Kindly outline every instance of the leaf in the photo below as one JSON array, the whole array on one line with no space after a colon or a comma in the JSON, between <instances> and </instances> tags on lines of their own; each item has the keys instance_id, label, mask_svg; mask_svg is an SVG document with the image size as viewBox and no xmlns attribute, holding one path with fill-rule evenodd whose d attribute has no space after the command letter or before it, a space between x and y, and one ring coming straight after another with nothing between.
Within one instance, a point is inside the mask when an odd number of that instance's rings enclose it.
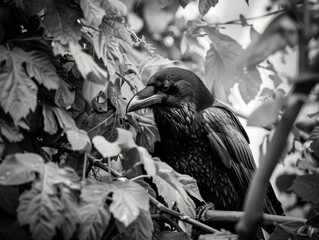
<instances>
[{"instance_id":1,"label":"leaf","mask_svg":"<svg viewBox=\"0 0 319 240\"><path fill-rule=\"evenodd\" d=\"M101 91L105 91L106 87L107 86L99 84L86 80L85 79L83 83L82 94L85 100L89 103L91 103L91 102Z\"/></svg>"},{"instance_id":2,"label":"leaf","mask_svg":"<svg viewBox=\"0 0 319 240\"><path fill-rule=\"evenodd\" d=\"M9 214L14 216L16 215L16 211L19 204L19 200L18 202L19 196L19 192L17 187L6 186L0 185L0 209L5 212Z\"/></svg>"},{"instance_id":3,"label":"leaf","mask_svg":"<svg viewBox=\"0 0 319 240\"><path fill-rule=\"evenodd\" d=\"M195 207L196 207L194 203L188 195L186 191L183 186L178 179L178 175L170 166L163 162L157 161L156 164L158 168L157 175L153 176L153 181L156 185L159 194L163 197L169 208L173 208L175 201L177 204L177 206L181 213L194 218L196 214L195 211Z\"/></svg>"},{"instance_id":4,"label":"leaf","mask_svg":"<svg viewBox=\"0 0 319 240\"><path fill-rule=\"evenodd\" d=\"M250 27L250 38L251 42L253 42L257 40L261 35L259 32L257 32L253 26L252 24Z\"/></svg>"},{"instance_id":5,"label":"leaf","mask_svg":"<svg viewBox=\"0 0 319 240\"><path fill-rule=\"evenodd\" d=\"M101 27L102 34L104 34L104 35L108 41L112 39L112 37L115 37L123 40L124 42L131 43L131 36L124 24L124 20L123 18L116 15L109 15L111 16L106 15L103 19Z\"/></svg>"},{"instance_id":6,"label":"leaf","mask_svg":"<svg viewBox=\"0 0 319 240\"><path fill-rule=\"evenodd\" d=\"M291 189L293 181L296 179L297 175L289 174L281 174L283 175L279 175L276 180L276 184L279 191L283 192L287 192L290 188Z\"/></svg>"},{"instance_id":7,"label":"leaf","mask_svg":"<svg viewBox=\"0 0 319 240\"><path fill-rule=\"evenodd\" d=\"M48 111L50 111L54 114L57 119L57 121L62 129L71 129L76 130L77 128L74 121L70 115L64 109L56 107L50 106L47 105L46 107Z\"/></svg>"},{"instance_id":8,"label":"leaf","mask_svg":"<svg viewBox=\"0 0 319 240\"><path fill-rule=\"evenodd\" d=\"M156 167L154 161L151 156L145 148L137 146L135 142L134 141L132 133L126 130L119 128L117 128L118 134L118 136L114 143L117 143L121 148L124 154L127 154L127 157L133 158L128 160L134 164L138 161L139 161L143 164L146 171L148 175L152 176L155 175L156 171Z\"/></svg>"},{"instance_id":9,"label":"leaf","mask_svg":"<svg viewBox=\"0 0 319 240\"><path fill-rule=\"evenodd\" d=\"M234 60L241 54L242 50L241 46L233 39L226 35L219 33L217 29L210 27L204 28L212 43L206 55L205 72L207 87L212 91L213 89L217 98L223 100L227 102L227 97L225 96L228 91L238 80L238 78L241 74L236 68Z\"/></svg>"},{"instance_id":10,"label":"leaf","mask_svg":"<svg viewBox=\"0 0 319 240\"><path fill-rule=\"evenodd\" d=\"M140 76L144 70L150 67L159 66L170 64L171 64L177 61L173 61L168 59L169 58L164 58L161 56L157 54L147 56L140 64L139 66L140 72Z\"/></svg>"},{"instance_id":11,"label":"leaf","mask_svg":"<svg viewBox=\"0 0 319 240\"><path fill-rule=\"evenodd\" d=\"M64 214L63 216L64 220L62 226L61 226L63 238L66 239L71 239L78 227L81 221L81 219L78 207L78 200L72 192L67 191L64 189L61 194L61 202L64 207Z\"/></svg>"},{"instance_id":12,"label":"leaf","mask_svg":"<svg viewBox=\"0 0 319 240\"><path fill-rule=\"evenodd\" d=\"M56 40L60 41L61 44L68 44L68 42L76 42L80 40L81 36L81 30L80 32L81 26L78 21L81 17L80 12L74 9L70 8L64 3L51 0L48 0L47 10L44 18L41 23L44 29L47 36L52 37Z\"/></svg>"},{"instance_id":13,"label":"leaf","mask_svg":"<svg viewBox=\"0 0 319 240\"><path fill-rule=\"evenodd\" d=\"M137 146L135 142L134 141L132 133L128 131L121 128L117 128L118 136L116 140L115 141L121 148L124 152L125 151L129 150Z\"/></svg>"},{"instance_id":14,"label":"leaf","mask_svg":"<svg viewBox=\"0 0 319 240\"><path fill-rule=\"evenodd\" d=\"M259 71L256 67L251 67L245 71L243 75L239 81L239 89L241 94L240 94L245 102L247 103L255 98L257 94L259 91L262 80Z\"/></svg>"},{"instance_id":15,"label":"leaf","mask_svg":"<svg viewBox=\"0 0 319 240\"><path fill-rule=\"evenodd\" d=\"M124 228L119 230L121 233L121 230L124 231L124 236L126 240L147 240L152 239L152 233L154 229L153 222L151 216L149 212L144 210L140 210L140 213L136 220L125 229Z\"/></svg>"},{"instance_id":16,"label":"leaf","mask_svg":"<svg viewBox=\"0 0 319 240\"><path fill-rule=\"evenodd\" d=\"M149 199L147 194L143 187L138 184L133 182L126 181L124 182L115 182L110 186L114 187L113 197L112 195L113 200L110 206L110 210L115 218L122 223L126 227L130 225L138 216L140 213L140 209L144 210L149 212Z\"/></svg>"},{"instance_id":17,"label":"leaf","mask_svg":"<svg viewBox=\"0 0 319 240\"><path fill-rule=\"evenodd\" d=\"M72 91L69 89L70 87L66 82L61 79L60 79L59 83L59 87L56 92L54 97L54 101L56 104L58 106L62 108L66 108L70 106L71 106L75 99L75 91Z\"/></svg>"},{"instance_id":18,"label":"leaf","mask_svg":"<svg viewBox=\"0 0 319 240\"><path fill-rule=\"evenodd\" d=\"M101 7L101 0L80 0L80 5L84 15L85 19L92 25L96 28L100 28L99 27L105 14L105 10Z\"/></svg>"},{"instance_id":19,"label":"leaf","mask_svg":"<svg viewBox=\"0 0 319 240\"><path fill-rule=\"evenodd\" d=\"M13 48L12 51L6 50L8 51L5 55L5 61L4 65L0 74L0 99L1 105L5 113L9 113L13 119L16 125L19 121L19 120L27 116L31 111L35 111L37 104L37 93L38 89L36 85L27 75L25 70L22 65L23 61L22 60L23 56L26 56L26 52L19 48Z\"/></svg>"},{"instance_id":20,"label":"leaf","mask_svg":"<svg viewBox=\"0 0 319 240\"><path fill-rule=\"evenodd\" d=\"M44 9L46 5L46 1L36 0L28 0L26 1L22 1L22 4L24 4L23 9L27 11L28 16L32 16L37 14L38 13L43 9ZM20 7L22 7L21 5Z\"/></svg>"},{"instance_id":21,"label":"leaf","mask_svg":"<svg viewBox=\"0 0 319 240\"><path fill-rule=\"evenodd\" d=\"M81 221L78 233L77 234L80 240L93 240L100 239L107 228L110 220L111 216L110 212L105 202L105 191L106 187L105 184L88 180L86 180L83 185L81 196L81 200L79 206L79 210Z\"/></svg>"},{"instance_id":22,"label":"leaf","mask_svg":"<svg viewBox=\"0 0 319 240\"><path fill-rule=\"evenodd\" d=\"M82 51L80 46L78 43L74 42L69 42L69 49L73 56L77 66L82 75L85 79L101 85L105 85L107 81L108 73L98 65L97 64L90 55ZM93 76L89 78L88 76L90 73L94 75Z\"/></svg>"},{"instance_id":23,"label":"leaf","mask_svg":"<svg viewBox=\"0 0 319 240\"><path fill-rule=\"evenodd\" d=\"M298 176L294 181L292 187L294 192L299 196L305 201L315 203L315 204L319 203L319 179L317 175L306 175L302 176Z\"/></svg>"},{"instance_id":24,"label":"leaf","mask_svg":"<svg viewBox=\"0 0 319 240\"><path fill-rule=\"evenodd\" d=\"M279 97L274 100L267 101L267 102L260 106L252 112L249 116L247 120L247 126L268 126L277 122L279 112L283 106L285 100L283 97Z\"/></svg>"},{"instance_id":25,"label":"leaf","mask_svg":"<svg viewBox=\"0 0 319 240\"><path fill-rule=\"evenodd\" d=\"M208 12L211 7L215 7L216 5L219 1L220 0L199 0L199 4L198 6L201 17L203 17Z\"/></svg>"},{"instance_id":26,"label":"leaf","mask_svg":"<svg viewBox=\"0 0 319 240\"><path fill-rule=\"evenodd\" d=\"M54 66L46 55L41 52L37 51L31 51L21 57L25 57L24 62L25 60L27 72L30 77L34 77L37 81L38 83L42 84L49 90L54 89L58 89L61 80L57 73L56 74L56 70Z\"/></svg>"},{"instance_id":27,"label":"leaf","mask_svg":"<svg viewBox=\"0 0 319 240\"><path fill-rule=\"evenodd\" d=\"M30 191L26 191L20 195L20 204L18 208L18 220L21 225L29 225L32 237L36 240L46 240L51 239L55 236L56 232L56 227L60 228L63 222L64 207L63 206L57 195L49 195L43 191L41 191L33 187Z\"/></svg>"},{"instance_id":28,"label":"leaf","mask_svg":"<svg viewBox=\"0 0 319 240\"><path fill-rule=\"evenodd\" d=\"M0 184L5 185L18 185L32 181L35 179L36 175L35 173L40 173L43 171L44 161L41 156L33 153L17 153L15 154L7 155L0 166Z\"/></svg>"},{"instance_id":29,"label":"leaf","mask_svg":"<svg viewBox=\"0 0 319 240\"><path fill-rule=\"evenodd\" d=\"M103 158L107 158L119 155L121 151L121 149L118 144L117 142L112 143L108 141L102 136L98 136L100 135L96 136L92 139L92 142L94 146L99 152L103 157Z\"/></svg>"},{"instance_id":30,"label":"leaf","mask_svg":"<svg viewBox=\"0 0 319 240\"><path fill-rule=\"evenodd\" d=\"M71 146L74 151L86 152L90 152L91 150L91 142L88 136L86 131L79 129L74 130L70 129L72 130L68 130L65 132L68 140L71 145Z\"/></svg>"},{"instance_id":31,"label":"leaf","mask_svg":"<svg viewBox=\"0 0 319 240\"><path fill-rule=\"evenodd\" d=\"M272 21L261 35L257 36L255 40L252 42L238 59L237 64L239 68L247 66L255 65L265 60L269 56L279 50L284 49L288 45L291 47L297 43L297 28L295 22L286 14L281 14L273 19Z\"/></svg>"},{"instance_id":32,"label":"leaf","mask_svg":"<svg viewBox=\"0 0 319 240\"><path fill-rule=\"evenodd\" d=\"M297 231L300 227L304 226L304 223L300 222L287 222L289 223L284 223L277 226L274 232L270 235L269 240L281 240L296 239L300 239L298 238L297 237Z\"/></svg>"},{"instance_id":33,"label":"leaf","mask_svg":"<svg viewBox=\"0 0 319 240\"><path fill-rule=\"evenodd\" d=\"M49 107L45 104L43 104L42 107L42 112L44 120L44 128L43 130L51 135L57 133L58 129L58 125L53 112L50 107Z\"/></svg>"},{"instance_id":34,"label":"leaf","mask_svg":"<svg viewBox=\"0 0 319 240\"><path fill-rule=\"evenodd\" d=\"M250 26L247 22L247 20L244 15L240 14L239 17L242 27L249 26Z\"/></svg>"},{"instance_id":35,"label":"leaf","mask_svg":"<svg viewBox=\"0 0 319 240\"><path fill-rule=\"evenodd\" d=\"M126 16L127 14L126 6L121 1L117 0L106 0L102 1L102 7L106 12L107 15L116 15L122 17Z\"/></svg>"},{"instance_id":36,"label":"leaf","mask_svg":"<svg viewBox=\"0 0 319 240\"><path fill-rule=\"evenodd\" d=\"M184 8L193 0L179 0L179 4Z\"/></svg>"},{"instance_id":37,"label":"leaf","mask_svg":"<svg viewBox=\"0 0 319 240\"><path fill-rule=\"evenodd\" d=\"M13 124L5 121L1 119L0 120L0 129L1 133L5 138L11 142L19 142L23 140L24 138L23 134L20 131L18 127L17 127Z\"/></svg>"},{"instance_id":38,"label":"leaf","mask_svg":"<svg viewBox=\"0 0 319 240\"><path fill-rule=\"evenodd\" d=\"M205 202L201 196L199 190L196 179L188 175L182 174L177 173L178 177L178 181L182 184L187 193L194 198L201 202Z\"/></svg>"},{"instance_id":39,"label":"leaf","mask_svg":"<svg viewBox=\"0 0 319 240\"><path fill-rule=\"evenodd\" d=\"M80 219L77 213L77 201L75 193L81 192L81 186L78 178L74 170L68 167L61 169L55 163L50 162L45 165L38 179L33 184L33 188L29 191L25 191L20 197L20 204L18 208L18 218L20 225L29 225L30 232L34 239L38 240L47 239L52 239L56 234L56 228L61 229L65 240L72 236L73 236L76 226L79 223Z\"/></svg>"}]
</instances>

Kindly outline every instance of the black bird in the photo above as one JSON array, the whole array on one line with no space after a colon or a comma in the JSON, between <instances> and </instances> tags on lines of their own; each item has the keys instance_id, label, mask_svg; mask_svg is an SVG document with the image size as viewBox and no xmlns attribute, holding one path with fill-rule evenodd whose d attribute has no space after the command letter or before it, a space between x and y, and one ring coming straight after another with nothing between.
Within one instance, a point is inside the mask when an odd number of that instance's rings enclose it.
<instances>
[{"instance_id":1,"label":"black bird","mask_svg":"<svg viewBox=\"0 0 319 240\"><path fill-rule=\"evenodd\" d=\"M127 107L128 112L148 107L153 109L155 121L159 130L161 141L155 148L155 154L170 165L178 172L192 176L197 180L200 192L205 201L214 203L216 210L241 210L244 198L256 166L250 149L248 136L238 119L230 109L216 101L199 77L189 70L177 68L167 68L154 74L150 79L146 87L137 93L130 101ZM283 211L280 203L277 199L270 186L265 202L265 213L282 215Z\"/></svg>"}]
</instances>

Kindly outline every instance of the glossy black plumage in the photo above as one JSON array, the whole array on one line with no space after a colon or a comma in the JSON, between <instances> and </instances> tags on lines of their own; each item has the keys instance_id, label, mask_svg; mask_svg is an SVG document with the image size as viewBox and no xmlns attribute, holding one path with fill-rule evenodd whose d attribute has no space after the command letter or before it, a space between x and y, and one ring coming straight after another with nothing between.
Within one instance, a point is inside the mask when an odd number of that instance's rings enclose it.
<instances>
[{"instance_id":1,"label":"glossy black plumage","mask_svg":"<svg viewBox=\"0 0 319 240\"><path fill-rule=\"evenodd\" d=\"M243 202L249 183L256 168L250 148L248 136L237 118L231 110L216 101L199 78L190 71L178 68L167 68L153 75L149 81L147 87L135 95L128 106L128 111L133 111L145 107L151 107L154 112L154 116L162 141L155 146L155 154L174 168L178 172L192 176L197 180L201 195L206 201L215 203L215 209L226 210L241 210ZM283 210L270 186L265 203L265 212L273 214L283 214Z\"/></svg>"}]
</instances>

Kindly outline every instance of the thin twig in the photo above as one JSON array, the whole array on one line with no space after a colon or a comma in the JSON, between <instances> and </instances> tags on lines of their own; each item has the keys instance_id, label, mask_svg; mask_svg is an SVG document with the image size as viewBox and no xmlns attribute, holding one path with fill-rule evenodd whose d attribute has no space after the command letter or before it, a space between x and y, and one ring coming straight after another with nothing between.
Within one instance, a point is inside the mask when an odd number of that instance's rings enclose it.
<instances>
[{"instance_id":1,"label":"thin twig","mask_svg":"<svg viewBox=\"0 0 319 240\"><path fill-rule=\"evenodd\" d=\"M131 91L135 94L137 91L138 90L136 86L133 85L130 81L131 80L129 80L124 76L120 73L118 72L115 73L124 80L130 87Z\"/></svg>"},{"instance_id":2,"label":"thin twig","mask_svg":"<svg viewBox=\"0 0 319 240\"><path fill-rule=\"evenodd\" d=\"M112 114L107 118L95 126L86 132L88 133L94 130L98 127L107 122L114 116L114 113Z\"/></svg>"},{"instance_id":3,"label":"thin twig","mask_svg":"<svg viewBox=\"0 0 319 240\"><path fill-rule=\"evenodd\" d=\"M133 178L130 179L130 181L135 181L142 178L149 178L152 176L146 175L141 175L137 176Z\"/></svg>"},{"instance_id":4,"label":"thin twig","mask_svg":"<svg viewBox=\"0 0 319 240\"><path fill-rule=\"evenodd\" d=\"M85 179L86 178L87 164L87 153L84 153L84 161L83 166L82 179Z\"/></svg>"},{"instance_id":5,"label":"thin twig","mask_svg":"<svg viewBox=\"0 0 319 240\"><path fill-rule=\"evenodd\" d=\"M191 224L199 229L203 230L210 233L214 233L221 232L200 222L195 220L190 217L176 211L170 209L166 207L161 203L153 197L150 195L149 194L150 202L154 205L161 211L167 213L172 216L175 217L184 222L190 223Z\"/></svg>"}]
</instances>

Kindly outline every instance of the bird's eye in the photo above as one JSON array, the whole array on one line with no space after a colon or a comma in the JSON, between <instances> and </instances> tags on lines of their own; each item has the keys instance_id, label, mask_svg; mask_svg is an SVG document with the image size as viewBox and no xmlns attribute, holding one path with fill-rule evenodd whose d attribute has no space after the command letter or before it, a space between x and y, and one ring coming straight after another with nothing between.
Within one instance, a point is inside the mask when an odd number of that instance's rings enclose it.
<instances>
[{"instance_id":1,"label":"bird's eye","mask_svg":"<svg viewBox=\"0 0 319 240\"><path fill-rule=\"evenodd\" d=\"M169 87L168 85L163 85L162 88L163 91L168 91Z\"/></svg>"}]
</instances>

